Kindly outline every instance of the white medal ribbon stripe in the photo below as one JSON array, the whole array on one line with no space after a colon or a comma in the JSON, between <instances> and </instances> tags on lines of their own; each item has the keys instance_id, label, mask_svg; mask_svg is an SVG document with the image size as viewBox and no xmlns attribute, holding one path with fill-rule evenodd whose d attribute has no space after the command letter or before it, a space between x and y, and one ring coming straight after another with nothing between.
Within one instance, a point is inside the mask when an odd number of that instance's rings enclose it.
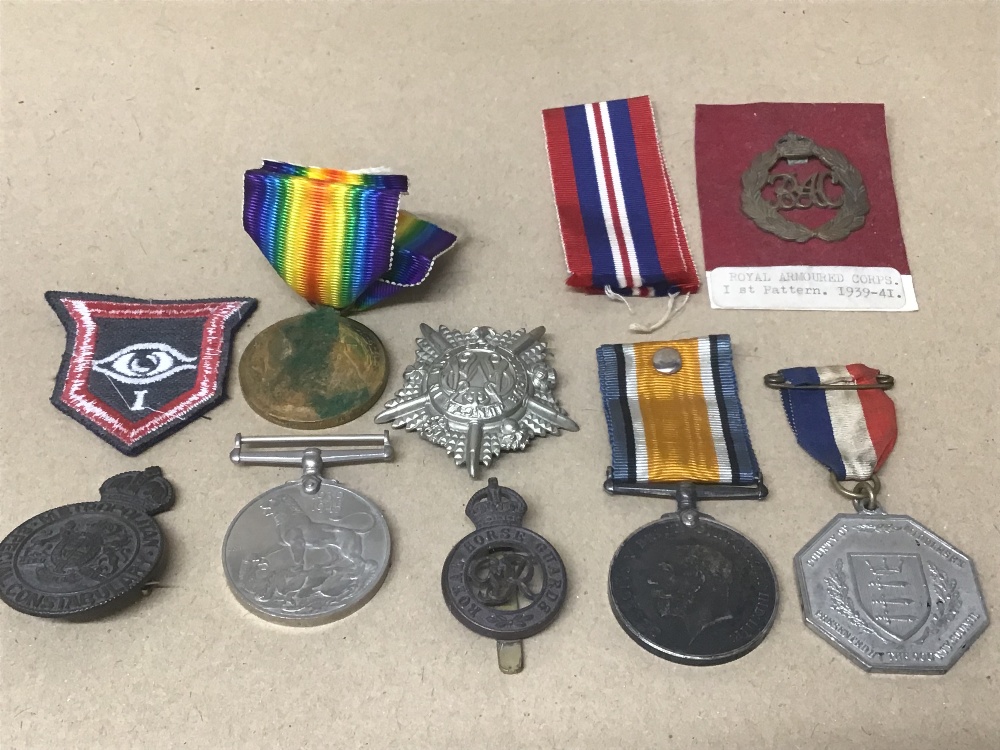
<instances>
[{"instance_id":1,"label":"white medal ribbon stripe","mask_svg":"<svg viewBox=\"0 0 1000 750\"><path fill-rule=\"evenodd\" d=\"M716 453L718 466L720 483L733 483L733 473L728 450L725 439L718 399L719 395L716 390L711 353L711 344L708 337L700 337L698 341L699 362L703 393L708 415L708 420Z\"/></svg>"},{"instance_id":2,"label":"white medal ribbon stripe","mask_svg":"<svg viewBox=\"0 0 1000 750\"><path fill-rule=\"evenodd\" d=\"M825 396L834 438L844 466L846 478L852 480L867 480L873 475L877 460L875 449L870 436L860 399L856 390L825 390ZM816 367L820 383L827 384L842 382L850 383L854 381L844 366Z\"/></svg>"},{"instance_id":3,"label":"white medal ribbon stripe","mask_svg":"<svg viewBox=\"0 0 1000 750\"><path fill-rule=\"evenodd\" d=\"M600 110L608 153L614 191L612 195L616 203L625 246L624 250L628 255L632 278L632 288L637 289L644 285L640 271L623 192L616 148L613 135L612 125L607 102L600 102ZM616 237L613 224L609 228L611 235Z\"/></svg>"},{"instance_id":4,"label":"white medal ribbon stripe","mask_svg":"<svg viewBox=\"0 0 1000 750\"><path fill-rule=\"evenodd\" d=\"M603 170L603 159L601 154L594 113L592 106L585 106L585 110L587 119L598 187L607 234L612 251L612 257L619 286L623 288L630 286L625 279L621 253L617 246L617 239L613 227L608 193Z\"/></svg>"},{"instance_id":5,"label":"white medal ribbon stripe","mask_svg":"<svg viewBox=\"0 0 1000 750\"><path fill-rule=\"evenodd\" d=\"M632 288L637 289L642 286L642 280L638 272L638 263L621 189L621 182L606 101L602 102L598 108L601 114L601 123L608 152L610 169L612 173L612 183L608 184L604 170L604 161L601 151L596 118L593 105L584 106L587 120L592 154L604 221L618 283L621 288ZM626 247L620 244L615 230L611 204L612 200L617 208ZM625 276L624 260L627 256L629 260L631 272L629 277Z\"/></svg>"},{"instance_id":6,"label":"white medal ribbon stripe","mask_svg":"<svg viewBox=\"0 0 1000 750\"><path fill-rule=\"evenodd\" d=\"M625 362L625 381L624 386L632 423L632 428L635 446L635 468L636 482L649 482L648 454L645 431L637 390L637 373L634 347L630 345L623 345L622 349Z\"/></svg>"}]
</instances>

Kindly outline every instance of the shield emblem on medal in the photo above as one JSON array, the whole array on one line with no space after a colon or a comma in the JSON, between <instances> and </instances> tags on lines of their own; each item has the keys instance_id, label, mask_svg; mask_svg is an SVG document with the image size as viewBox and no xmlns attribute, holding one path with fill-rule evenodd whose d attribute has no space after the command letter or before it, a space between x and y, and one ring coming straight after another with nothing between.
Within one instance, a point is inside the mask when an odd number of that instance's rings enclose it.
<instances>
[{"instance_id":1,"label":"shield emblem on medal","mask_svg":"<svg viewBox=\"0 0 1000 750\"><path fill-rule=\"evenodd\" d=\"M881 632L899 641L906 641L917 633L927 620L931 611L931 599L922 561L918 554L848 554L848 564L861 609Z\"/></svg>"}]
</instances>

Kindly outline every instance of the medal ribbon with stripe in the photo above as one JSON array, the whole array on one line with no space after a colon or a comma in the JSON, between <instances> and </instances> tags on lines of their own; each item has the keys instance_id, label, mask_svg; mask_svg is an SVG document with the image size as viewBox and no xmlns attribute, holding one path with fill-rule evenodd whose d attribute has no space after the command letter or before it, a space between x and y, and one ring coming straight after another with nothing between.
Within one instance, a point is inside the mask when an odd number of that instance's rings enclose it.
<instances>
[{"instance_id":1,"label":"medal ribbon with stripe","mask_svg":"<svg viewBox=\"0 0 1000 750\"><path fill-rule=\"evenodd\" d=\"M625 482L672 482L689 481L720 484L750 484L760 482L760 470L753 450L739 397L733 364L731 342L727 334L673 341L600 346L597 351L599 378L612 452L612 479ZM677 372L669 375L659 371L653 365L653 356L666 346L680 353L681 365Z\"/></svg>"},{"instance_id":2,"label":"medal ribbon with stripe","mask_svg":"<svg viewBox=\"0 0 1000 750\"><path fill-rule=\"evenodd\" d=\"M882 466L895 445L897 434L897 427L894 403L885 391L876 387L879 371L859 363L843 366L790 368L778 371L789 386L781 392L786 416L800 446L815 459L828 468L839 481L865 481L871 479ZM857 390L828 390L823 386L873 386Z\"/></svg>"},{"instance_id":3,"label":"medal ribbon with stripe","mask_svg":"<svg viewBox=\"0 0 1000 750\"><path fill-rule=\"evenodd\" d=\"M266 160L261 168L245 172L243 226L277 273L299 294L309 302L352 311L367 309L408 287L417 286L428 277L436 257L450 248L456 240L455 235L399 209L400 195L407 191L408 181L403 175L361 173L294 165Z\"/></svg>"},{"instance_id":4,"label":"medal ribbon with stripe","mask_svg":"<svg viewBox=\"0 0 1000 750\"><path fill-rule=\"evenodd\" d=\"M566 284L596 292L611 291L624 296L657 296L698 291L699 281L681 222L676 199L660 153L650 99L645 96L544 110L543 115L552 182L569 277Z\"/></svg>"}]
</instances>

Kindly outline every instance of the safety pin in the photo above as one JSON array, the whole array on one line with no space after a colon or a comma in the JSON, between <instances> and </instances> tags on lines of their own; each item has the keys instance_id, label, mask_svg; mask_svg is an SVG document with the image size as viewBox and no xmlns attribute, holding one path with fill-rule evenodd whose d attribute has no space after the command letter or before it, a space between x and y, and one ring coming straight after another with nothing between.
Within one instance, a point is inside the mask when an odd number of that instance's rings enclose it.
<instances>
[{"instance_id":1,"label":"safety pin","mask_svg":"<svg viewBox=\"0 0 1000 750\"><path fill-rule=\"evenodd\" d=\"M772 373L764 376L763 380L766 387L773 389L812 390L866 390L871 389L888 390L894 387L894 379L891 375L881 374L876 376L876 383L864 384L851 383L835 384L795 384L787 382L781 373Z\"/></svg>"}]
</instances>

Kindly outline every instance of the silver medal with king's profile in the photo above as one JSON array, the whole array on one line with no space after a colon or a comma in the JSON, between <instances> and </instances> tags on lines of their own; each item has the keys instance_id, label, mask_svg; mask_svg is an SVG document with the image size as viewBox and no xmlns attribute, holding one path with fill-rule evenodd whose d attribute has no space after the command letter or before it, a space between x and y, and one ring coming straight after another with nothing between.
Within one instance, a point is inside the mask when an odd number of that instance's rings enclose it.
<instances>
[{"instance_id":1,"label":"silver medal with king's profile","mask_svg":"<svg viewBox=\"0 0 1000 750\"><path fill-rule=\"evenodd\" d=\"M869 672L942 673L951 668L989 624L989 619L972 561L960 551L908 516L886 514L878 510L838 515L794 557L805 623Z\"/></svg>"}]
</instances>

